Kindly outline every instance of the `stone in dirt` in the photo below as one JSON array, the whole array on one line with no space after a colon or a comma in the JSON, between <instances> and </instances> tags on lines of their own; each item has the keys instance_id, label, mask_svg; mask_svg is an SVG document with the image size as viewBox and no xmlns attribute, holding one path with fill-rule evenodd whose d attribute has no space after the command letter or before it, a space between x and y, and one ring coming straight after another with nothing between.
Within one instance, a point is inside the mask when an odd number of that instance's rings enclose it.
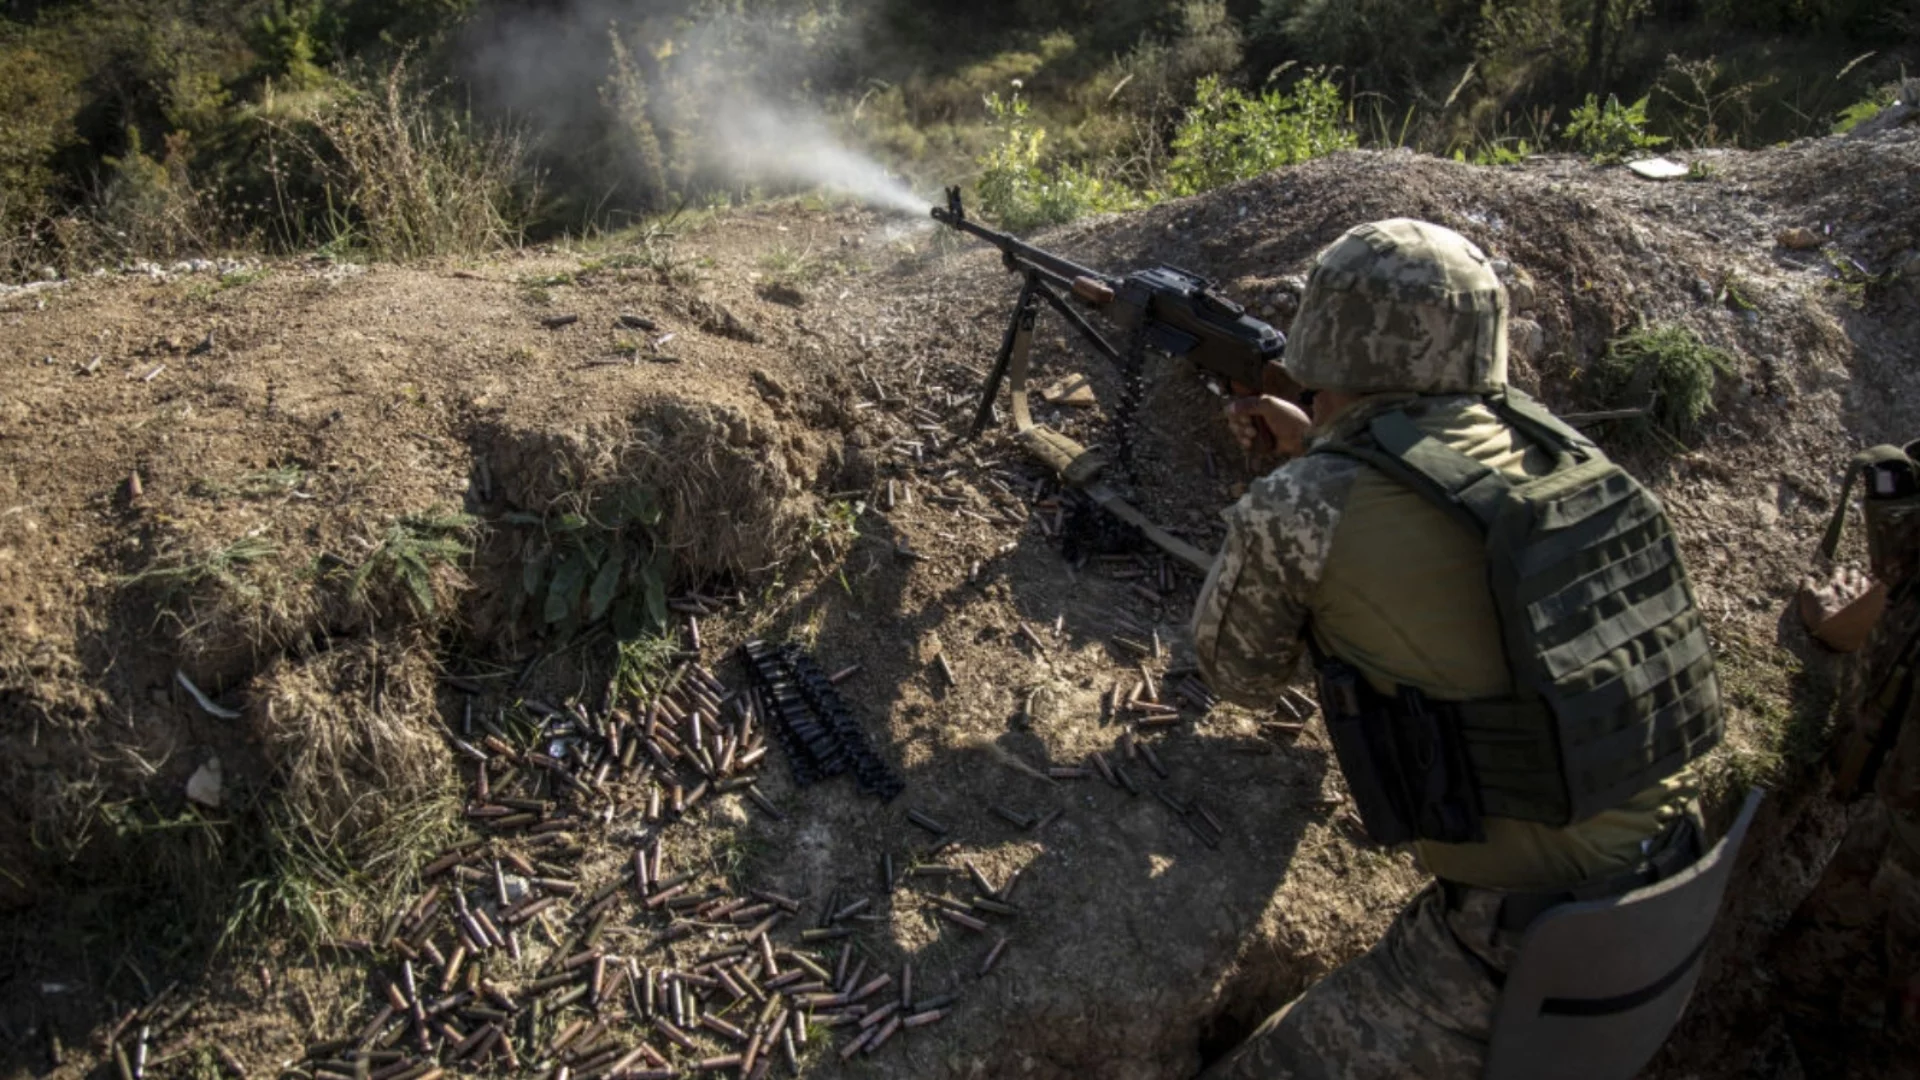
<instances>
[{"instance_id":1,"label":"stone in dirt","mask_svg":"<svg viewBox=\"0 0 1920 1080\"><path fill-rule=\"evenodd\" d=\"M1084 375L1072 375L1057 381L1045 389L1042 393L1043 399L1052 405L1080 408L1092 408L1098 403L1090 383Z\"/></svg>"},{"instance_id":2,"label":"stone in dirt","mask_svg":"<svg viewBox=\"0 0 1920 1080\"><path fill-rule=\"evenodd\" d=\"M190 778L186 786L186 797L193 803L211 809L217 809L221 806L223 783L222 768L219 757L215 756L198 768Z\"/></svg>"}]
</instances>

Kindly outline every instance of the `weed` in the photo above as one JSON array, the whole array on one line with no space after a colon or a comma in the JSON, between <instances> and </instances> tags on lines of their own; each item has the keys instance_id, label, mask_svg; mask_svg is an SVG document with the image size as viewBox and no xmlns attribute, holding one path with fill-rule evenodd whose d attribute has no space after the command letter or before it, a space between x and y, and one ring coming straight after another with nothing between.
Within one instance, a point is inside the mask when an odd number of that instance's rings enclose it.
<instances>
[{"instance_id":1,"label":"weed","mask_svg":"<svg viewBox=\"0 0 1920 1080\"><path fill-rule=\"evenodd\" d=\"M211 479L197 479L190 487L190 493L198 497L216 499L235 497L247 500L255 500L279 497L297 490L306 478L306 471L298 464L285 464L246 474L231 485Z\"/></svg>"},{"instance_id":2,"label":"weed","mask_svg":"<svg viewBox=\"0 0 1920 1080\"><path fill-rule=\"evenodd\" d=\"M664 627L668 620L666 597L669 556L655 537L664 515L651 493L630 485L593 498L577 497L572 508L545 516L514 514L506 519L515 524L537 526L540 533L529 538L525 546L519 607L529 601L538 605L539 625L568 638L578 629L605 620L617 639L627 641Z\"/></svg>"},{"instance_id":3,"label":"weed","mask_svg":"<svg viewBox=\"0 0 1920 1080\"><path fill-rule=\"evenodd\" d=\"M1086 214L1134 209L1146 204L1146 197L1066 163L1046 166L1048 131L1030 120L1027 101L1016 92L1009 100L992 94L985 100L998 141L979 160L982 171L977 183L981 207L1007 230L1018 231L1068 222Z\"/></svg>"},{"instance_id":4,"label":"weed","mask_svg":"<svg viewBox=\"0 0 1920 1080\"><path fill-rule=\"evenodd\" d=\"M1709 162L1702 160L1695 160L1689 164L1685 179L1690 182L1705 182L1714 179L1718 174L1717 168Z\"/></svg>"},{"instance_id":5,"label":"weed","mask_svg":"<svg viewBox=\"0 0 1920 1080\"><path fill-rule=\"evenodd\" d=\"M1843 254L1833 247L1827 247L1824 252L1830 268L1829 288L1838 293L1856 310L1865 308L1877 289L1888 283L1895 275L1889 273L1875 274L1869 271L1857 260Z\"/></svg>"},{"instance_id":6,"label":"weed","mask_svg":"<svg viewBox=\"0 0 1920 1080\"><path fill-rule=\"evenodd\" d=\"M390 524L386 533L353 574L349 595L355 599L364 599L369 583L379 579L402 591L418 616L432 615L436 608L434 577L436 567L457 562L473 554L472 537L479 525L477 519L463 513L409 515Z\"/></svg>"},{"instance_id":7,"label":"weed","mask_svg":"<svg viewBox=\"0 0 1920 1080\"><path fill-rule=\"evenodd\" d=\"M824 275L826 268L823 262L815 258L812 248L796 249L783 242L763 254L758 261L759 268L775 282L794 284L810 282Z\"/></svg>"},{"instance_id":8,"label":"weed","mask_svg":"<svg viewBox=\"0 0 1920 1080\"><path fill-rule=\"evenodd\" d=\"M613 677L617 693L624 697L647 698L660 691L664 686L680 656L680 644L669 632L650 632L617 642Z\"/></svg>"},{"instance_id":9,"label":"weed","mask_svg":"<svg viewBox=\"0 0 1920 1080\"><path fill-rule=\"evenodd\" d=\"M212 549L198 556L164 556L148 569L124 579L124 584L156 586L162 604L169 604L208 585L220 586L248 596L257 595L258 587L248 579L247 569L278 554L278 546L271 541L255 536L244 536L228 545Z\"/></svg>"},{"instance_id":10,"label":"weed","mask_svg":"<svg viewBox=\"0 0 1920 1080\"><path fill-rule=\"evenodd\" d=\"M1288 95L1271 90L1254 98L1210 75L1197 83L1195 100L1173 140L1170 179L1174 193L1187 196L1356 146L1356 137L1341 124L1345 106L1339 88L1321 73L1300 81Z\"/></svg>"},{"instance_id":11,"label":"weed","mask_svg":"<svg viewBox=\"0 0 1920 1080\"><path fill-rule=\"evenodd\" d=\"M809 521L808 540L817 549L825 549L830 558L837 558L861 536L858 525L859 519L866 509L866 503L837 500L829 503Z\"/></svg>"},{"instance_id":12,"label":"weed","mask_svg":"<svg viewBox=\"0 0 1920 1080\"><path fill-rule=\"evenodd\" d=\"M516 245L539 194L527 184L527 146L513 133L478 134L469 121L430 110L423 96L409 88L404 55L374 88L352 93L311 119L327 146L326 152L296 138L332 191L341 192L359 239L376 255L392 258L477 253Z\"/></svg>"},{"instance_id":13,"label":"weed","mask_svg":"<svg viewBox=\"0 0 1920 1080\"><path fill-rule=\"evenodd\" d=\"M1727 352L1704 343L1692 329L1675 324L1642 327L1612 341L1592 372L1599 392L1608 401L1631 407L1653 399L1652 411L1647 420L1668 436L1682 440L1694 434L1701 420L1713 409L1713 398L1719 376L1733 373L1733 360Z\"/></svg>"},{"instance_id":14,"label":"weed","mask_svg":"<svg viewBox=\"0 0 1920 1080\"><path fill-rule=\"evenodd\" d=\"M1732 310L1743 313L1756 311L1757 307L1746 295L1740 279L1733 271L1728 271L1723 277L1716 292L1716 302L1723 304Z\"/></svg>"},{"instance_id":15,"label":"weed","mask_svg":"<svg viewBox=\"0 0 1920 1080\"><path fill-rule=\"evenodd\" d=\"M1589 94L1584 104L1574 109L1563 133L1578 151L1598 163L1618 163L1633 155L1658 148L1669 141L1666 137L1652 135L1647 131L1649 98L1643 97L1630 105L1622 106L1617 97L1610 94L1603 105L1594 94Z\"/></svg>"}]
</instances>

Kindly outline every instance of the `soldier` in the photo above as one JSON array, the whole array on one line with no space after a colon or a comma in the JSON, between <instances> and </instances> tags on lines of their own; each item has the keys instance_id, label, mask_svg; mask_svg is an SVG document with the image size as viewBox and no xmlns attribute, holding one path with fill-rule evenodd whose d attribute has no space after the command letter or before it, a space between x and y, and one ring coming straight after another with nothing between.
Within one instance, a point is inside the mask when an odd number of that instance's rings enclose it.
<instances>
[{"instance_id":1,"label":"soldier","mask_svg":"<svg viewBox=\"0 0 1920 1080\"><path fill-rule=\"evenodd\" d=\"M1864 514L1872 579L1886 590L1886 605L1863 649L1841 658L1835 795L1862 803L1851 812L1848 830L1812 893L1802 902L1773 951L1788 1029L1807 1076L1920 1077L1920 460L1920 442L1906 448L1878 447L1855 459L1823 551L1830 560L1837 551L1854 478L1866 478Z\"/></svg>"},{"instance_id":2,"label":"soldier","mask_svg":"<svg viewBox=\"0 0 1920 1080\"><path fill-rule=\"evenodd\" d=\"M1362 823L1378 843L1408 843L1435 878L1369 952L1314 985L1203 1074L1207 1078L1481 1076L1502 978L1530 921L1565 901L1620 895L1684 868L1701 850L1694 778L1687 765L1717 742L1722 724L1710 653L1673 538L1657 502L1582 437L1506 384L1508 296L1484 253L1457 233L1426 223L1397 219L1354 228L1319 256L1293 327L1283 365L1306 391L1307 411L1273 397L1235 403L1229 419L1244 445L1262 430L1292 459L1256 483L1226 515L1230 533L1196 608L1193 634L1207 681L1229 701L1271 707L1305 660L1317 671L1328 730Z\"/></svg>"}]
</instances>

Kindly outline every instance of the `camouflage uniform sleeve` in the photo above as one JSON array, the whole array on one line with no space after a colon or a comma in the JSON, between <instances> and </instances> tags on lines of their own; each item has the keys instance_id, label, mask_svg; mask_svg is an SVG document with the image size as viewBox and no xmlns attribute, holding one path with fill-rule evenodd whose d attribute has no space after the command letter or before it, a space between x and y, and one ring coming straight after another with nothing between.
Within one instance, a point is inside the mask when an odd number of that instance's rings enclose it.
<instances>
[{"instance_id":1,"label":"camouflage uniform sleeve","mask_svg":"<svg viewBox=\"0 0 1920 1080\"><path fill-rule=\"evenodd\" d=\"M1214 563L1196 608L1193 627L1198 662L1210 687L1225 699L1253 707L1271 706L1291 680L1303 651L1311 598L1319 583L1351 487L1362 465L1348 458L1319 453L1291 462L1259 481L1224 515L1229 527L1226 546Z\"/></svg>"}]
</instances>

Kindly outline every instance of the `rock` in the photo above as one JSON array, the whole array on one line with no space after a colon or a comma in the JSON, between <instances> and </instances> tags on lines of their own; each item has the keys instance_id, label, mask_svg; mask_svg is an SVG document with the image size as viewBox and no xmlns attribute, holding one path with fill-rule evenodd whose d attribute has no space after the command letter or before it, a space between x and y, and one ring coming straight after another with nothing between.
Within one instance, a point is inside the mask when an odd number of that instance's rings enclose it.
<instances>
[{"instance_id":1,"label":"rock","mask_svg":"<svg viewBox=\"0 0 1920 1080\"><path fill-rule=\"evenodd\" d=\"M1084 375L1073 375L1064 378L1047 387L1042 393L1043 399L1049 403L1059 406L1079 408L1091 408L1097 404L1093 390Z\"/></svg>"},{"instance_id":2,"label":"rock","mask_svg":"<svg viewBox=\"0 0 1920 1080\"><path fill-rule=\"evenodd\" d=\"M1510 347L1519 358L1529 361L1539 360L1544 354L1546 346L1546 336L1544 328L1536 321L1529 319L1516 319L1511 321L1509 328Z\"/></svg>"},{"instance_id":3,"label":"rock","mask_svg":"<svg viewBox=\"0 0 1920 1080\"><path fill-rule=\"evenodd\" d=\"M789 396L789 391L781 381L763 369L756 369L750 373L750 377L764 398L770 401L785 401Z\"/></svg>"},{"instance_id":4,"label":"rock","mask_svg":"<svg viewBox=\"0 0 1920 1080\"><path fill-rule=\"evenodd\" d=\"M1516 313L1532 311L1537 303L1537 291L1532 278L1526 271L1505 260L1494 260L1491 264L1509 292L1511 310Z\"/></svg>"},{"instance_id":5,"label":"rock","mask_svg":"<svg viewBox=\"0 0 1920 1080\"><path fill-rule=\"evenodd\" d=\"M1796 226L1783 230L1776 238L1779 245L1790 250L1812 250L1821 246L1823 240L1816 232L1808 228Z\"/></svg>"},{"instance_id":6,"label":"rock","mask_svg":"<svg viewBox=\"0 0 1920 1080\"><path fill-rule=\"evenodd\" d=\"M186 786L186 796L193 803L212 809L217 809L221 806L223 781L220 759L216 756L211 758L192 775Z\"/></svg>"}]
</instances>

